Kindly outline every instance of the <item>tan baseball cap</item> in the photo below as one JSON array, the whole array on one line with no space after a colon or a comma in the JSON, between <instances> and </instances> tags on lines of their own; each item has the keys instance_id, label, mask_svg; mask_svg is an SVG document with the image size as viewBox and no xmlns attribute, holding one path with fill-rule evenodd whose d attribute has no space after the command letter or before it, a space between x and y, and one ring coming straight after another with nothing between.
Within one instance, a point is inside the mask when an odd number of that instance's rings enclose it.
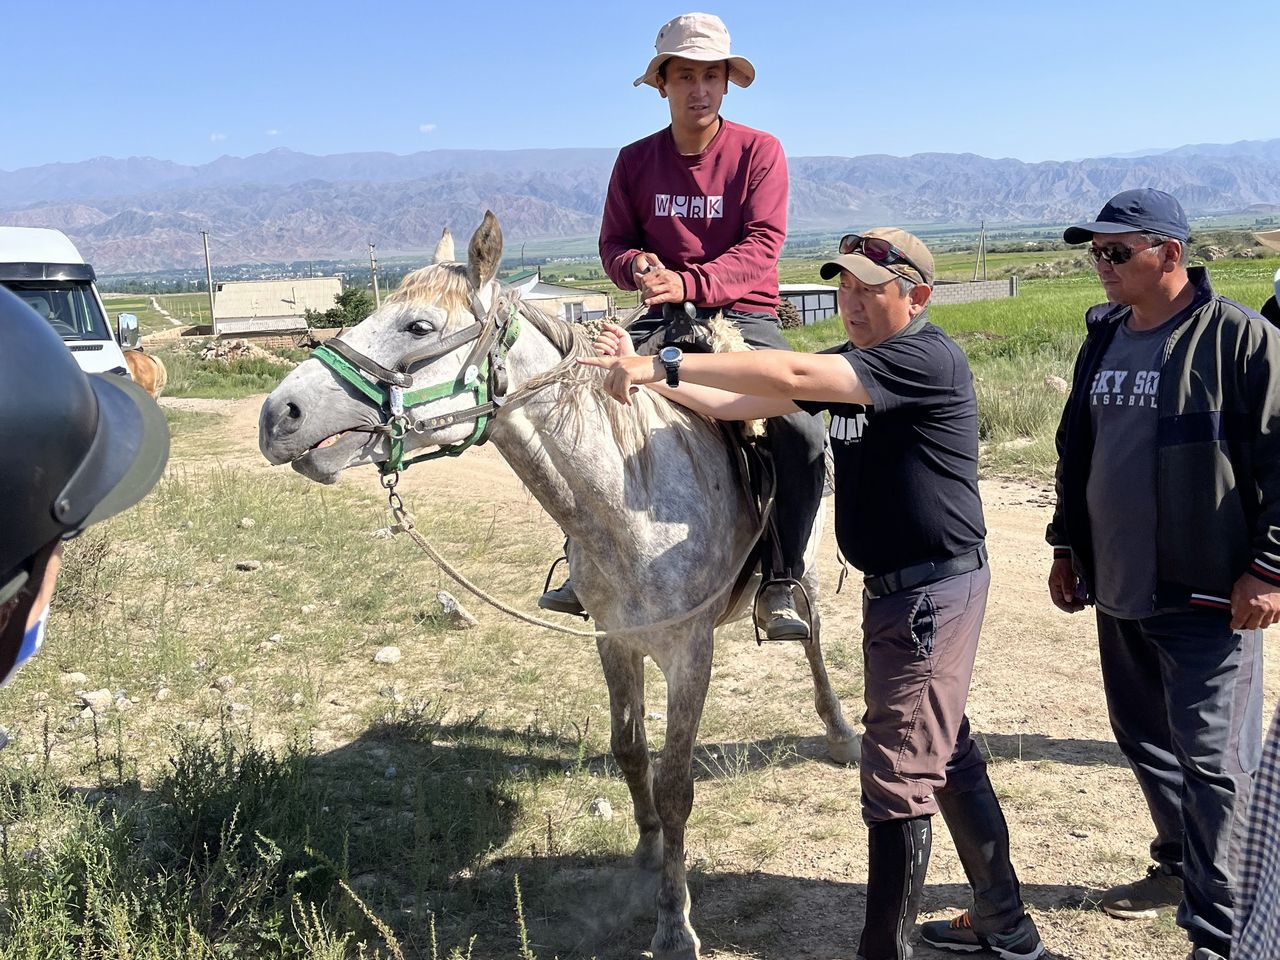
<instances>
[{"instance_id":1,"label":"tan baseball cap","mask_svg":"<svg viewBox=\"0 0 1280 960\"><path fill-rule=\"evenodd\" d=\"M644 84L656 87L659 68L668 58L679 57L700 62L729 61L729 80L742 87L750 86L755 77L755 68L748 59L730 54L730 35L723 22L715 15L695 12L678 16L667 23L659 30L655 43L656 54L651 60L644 74L634 81L633 86Z\"/></svg>"},{"instance_id":2,"label":"tan baseball cap","mask_svg":"<svg viewBox=\"0 0 1280 960\"><path fill-rule=\"evenodd\" d=\"M886 241L911 263L898 258L882 264L872 260L859 248L856 252L839 255L821 265L820 274L823 279L831 279L837 276L840 270L847 270L864 283L878 285L899 277L918 283L932 285L935 267L933 257L925 244L912 234L897 228L876 228L842 238L842 242L850 238L879 239Z\"/></svg>"}]
</instances>

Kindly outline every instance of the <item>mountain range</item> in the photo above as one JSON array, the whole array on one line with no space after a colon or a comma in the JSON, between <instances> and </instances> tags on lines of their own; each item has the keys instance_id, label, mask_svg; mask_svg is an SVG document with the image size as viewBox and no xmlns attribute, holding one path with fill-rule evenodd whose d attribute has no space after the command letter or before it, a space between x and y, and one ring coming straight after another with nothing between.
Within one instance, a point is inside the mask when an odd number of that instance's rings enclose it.
<instances>
[{"instance_id":1,"label":"mountain range","mask_svg":"<svg viewBox=\"0 0 1280 960\"><path fill-rule=\"evenodd\" d=\"M465 237L487 207L499 214L509 246L529 240L594 236L615 151L591 148L496 151L437 150L404 155L372 152L315 156L282 148L244 158L227 156L195 166L142 157L96 159L0 171L0 224L62 228L103 275L195 267L203 263L200 231L209 231L215 259L222 264L352 258L362 255L373 240L382 256L430 251L445 224ZM791 183L789 226L792 231L838 230L877 223L1062 223L1093 215L1110 195L1133 186L1152 185L1176 194L1192 216L1228 213L1280 203L1280 139L1185 146L1144 155L1032 163L967 154L924 153L911 156L793 157L789 160Z\"/></svg>"}]
</instances>

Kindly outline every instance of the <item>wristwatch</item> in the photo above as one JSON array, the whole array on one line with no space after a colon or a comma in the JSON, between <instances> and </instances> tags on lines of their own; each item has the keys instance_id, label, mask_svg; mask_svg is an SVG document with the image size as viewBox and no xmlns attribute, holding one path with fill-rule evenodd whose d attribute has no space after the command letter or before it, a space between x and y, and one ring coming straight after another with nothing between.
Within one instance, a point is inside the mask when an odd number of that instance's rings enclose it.
<instances>
[{"instance_id":1,"label":"wristwatch","mask_svg":"<svg viewBox=\"0 0 1280 960\"><path fill-rule=\"evenodd\" d=\"M670 387L679 387L679 368L683 358L682 350L674 346L666 346L659 351L658 356L666 371L666 384Z\"/></svg>"}]
</instances>

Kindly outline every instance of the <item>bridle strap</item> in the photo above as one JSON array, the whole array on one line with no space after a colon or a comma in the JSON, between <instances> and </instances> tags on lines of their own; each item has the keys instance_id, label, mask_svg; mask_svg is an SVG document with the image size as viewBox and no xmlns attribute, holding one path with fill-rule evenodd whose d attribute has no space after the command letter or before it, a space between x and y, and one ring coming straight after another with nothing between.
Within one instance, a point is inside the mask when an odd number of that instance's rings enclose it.
<instances>
[{"instance_id":1,"label":"bridle strap","mask_svg":"<svg viewBox=\"0 0 1280 960\"><path fill-rule=\"evenodd\" d=\"M323 347L337 354L361 372L371 377L380 384L405 388L411 385L412 380L407 371L403 372L389 369L358 351L348 343L335 336L324 343Z\"/></svg>"}]
</instances>

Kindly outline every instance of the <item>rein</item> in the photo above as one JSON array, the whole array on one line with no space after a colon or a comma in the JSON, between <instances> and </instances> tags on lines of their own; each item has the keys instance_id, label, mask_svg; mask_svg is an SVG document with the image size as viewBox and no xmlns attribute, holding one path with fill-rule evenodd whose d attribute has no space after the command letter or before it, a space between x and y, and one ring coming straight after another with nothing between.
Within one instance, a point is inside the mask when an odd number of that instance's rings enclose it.
<instances>
[{"instance_id":1,"label":"rein","mask_svg":"<svg viewBox=\"0 0 1280 960\"><path fill-rule=\"evenodd\" d=\"M457 456L473 446L486 443L495 416L505 401L507 386L506 356L521 332L517 302L499 294L489 311L483 314L478 298L473 296L471 306L474 323L419 350L407 353L393 370L369 358L338 338L316 348L311 354L375 404L384 419L373 431L388 436L390 456L378 467L384 476L395 474L411 464L449 456ZM446 355L474 341L474 346L455 379L411 390L413 368ZM403 439L411 431L419 434L467 422L475 423L471 434L459 443L442 445L428 452L406 459ZM472 407L425 419L415 419L410 415L415 407L467 394L471 395Z\"/></svg>"}]
</instances>

